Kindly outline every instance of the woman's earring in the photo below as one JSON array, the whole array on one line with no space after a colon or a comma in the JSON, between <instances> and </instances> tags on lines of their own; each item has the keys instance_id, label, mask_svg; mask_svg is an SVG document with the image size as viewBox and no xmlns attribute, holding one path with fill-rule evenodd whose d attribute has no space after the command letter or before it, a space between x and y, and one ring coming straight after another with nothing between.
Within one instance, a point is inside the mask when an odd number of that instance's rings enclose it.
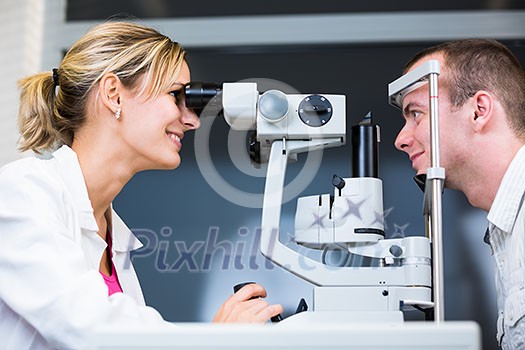
<instances>
[{"instance_id":1,"label":"woman's earring","mask_svg":"<svg viewBox=\"0 0 525 350\"><path fill-rule=\"evenodd\" d=\"M115 113L115 117L118 121L121 116L121 109L122 108L118 107Z\"/></svg>"}]
</instances>

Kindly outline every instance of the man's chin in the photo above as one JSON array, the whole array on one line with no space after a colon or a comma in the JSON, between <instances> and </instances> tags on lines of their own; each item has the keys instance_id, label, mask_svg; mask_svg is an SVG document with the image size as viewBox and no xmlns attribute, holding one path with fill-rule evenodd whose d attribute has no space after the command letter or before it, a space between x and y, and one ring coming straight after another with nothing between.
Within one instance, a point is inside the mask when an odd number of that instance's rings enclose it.
<instances>
[{"instance_id":1,"label":"man's chin","mask_svg":"<svg viewBox=\"0 0 525 350\"><path fill-rule=\"evenodd\" d=\"M428 168L425 167L421 168L413 167L413 169L416 173L416 176L424 174L426 174Z\"/></svg>"}]
</instances>

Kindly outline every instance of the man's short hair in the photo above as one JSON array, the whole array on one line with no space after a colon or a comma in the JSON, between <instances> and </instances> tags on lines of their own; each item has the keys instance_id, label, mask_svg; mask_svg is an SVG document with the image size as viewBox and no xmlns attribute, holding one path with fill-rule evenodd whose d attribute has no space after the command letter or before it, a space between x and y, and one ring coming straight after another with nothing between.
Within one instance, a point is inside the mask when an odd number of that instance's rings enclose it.
<instances>
[{"instance_id":1,"label":"man's short hair","mask_svg":"<svg viewBox=\"0 0 525 350\"><path fill-rule=\"evenodd\" d=\"M438 53L443 54L446 74L439 80L448 90L452 105L459 108L465 103L467 99L475 95L478 91L483 90L493 93L500 102L507 113L509 124L519 138L525 139L525 73L519 61L509 48L497 41L488 39L468 39L448 42L421 51L406 64L405 71L411 68L414 64L427 56Z\"/></svg>"}]
</instances>

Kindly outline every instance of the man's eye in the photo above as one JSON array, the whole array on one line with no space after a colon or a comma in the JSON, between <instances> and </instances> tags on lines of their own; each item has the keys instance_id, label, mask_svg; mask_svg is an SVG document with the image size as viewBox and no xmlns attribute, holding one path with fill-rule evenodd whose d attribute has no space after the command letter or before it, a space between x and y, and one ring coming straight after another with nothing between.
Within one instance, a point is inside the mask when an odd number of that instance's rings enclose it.
<instances>
[{"instance_id":1,"label":"man's eye","mask_svg":"<svg viewBox=\"0 0 525 350\"><path fill-rule=\"evenodd\" d=\"M421 112L417 111L411 111L410 113L413 118L415 119L421 115Z\"/></svg>"}]
</instances>

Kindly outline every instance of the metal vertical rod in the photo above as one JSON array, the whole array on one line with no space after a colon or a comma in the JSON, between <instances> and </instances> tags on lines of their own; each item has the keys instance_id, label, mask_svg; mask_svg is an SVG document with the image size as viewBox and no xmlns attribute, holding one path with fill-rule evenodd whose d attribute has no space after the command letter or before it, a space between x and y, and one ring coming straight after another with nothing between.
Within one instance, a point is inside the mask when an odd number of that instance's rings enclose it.
<instances>
[{"instance_id":1,"label":"metal vertical rod","mask_svg":"<svg viewBox=\"0 0 525 350\"><path fill-rule=\"evenodd\" d=\"M430 216L430 222L433 260L433 286L434 308L434 320L438 323L444 321L444 298L443 255L442 232L442 185L443 179L435 178L431 179L432 184ZM440 167L439 127L438 112L438 73L431 73L429 77L429 94L430 116L431 154L431 168L436 169Z\"/></svg>"}]
</instances>

